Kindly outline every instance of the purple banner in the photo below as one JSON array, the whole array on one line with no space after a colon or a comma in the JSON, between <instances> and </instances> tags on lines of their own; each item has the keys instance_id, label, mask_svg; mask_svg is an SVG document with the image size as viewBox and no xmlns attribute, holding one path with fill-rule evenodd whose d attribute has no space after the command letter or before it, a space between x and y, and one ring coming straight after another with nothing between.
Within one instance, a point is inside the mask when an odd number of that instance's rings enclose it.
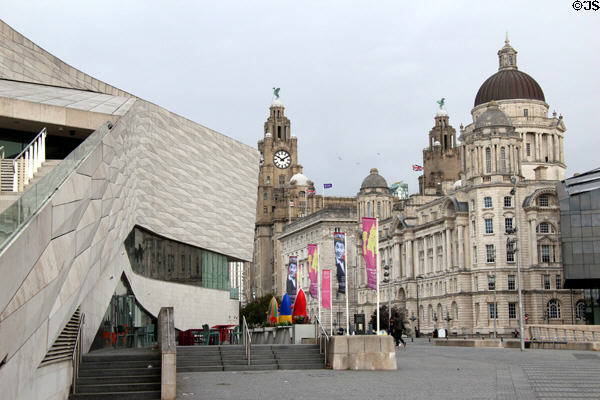
<instances>
[{"instance_id":1,"label":"purple banner","mask_svg":"<svg viewBox=\"0 0 600 400\"><path fill-rule=\"evenodd\" d=\"M366 266L367 282L367 286L373 290L377 290L377 259L378 245L377 218L370 218L362 217L362 223L363 239L362 248Z\"/></svg>"},{"instance_id":2,"label":"purple banner","mask_svg":"<svg viewBox=\"0 0 600 400\"><path fill-rule=\"evenodd\" d=\"M310 283L309 292L312 298L318 298L318 267L319 269L318 260L318 245L314 244L308 244L308 271Z\"/></svg>"}]
</instances>

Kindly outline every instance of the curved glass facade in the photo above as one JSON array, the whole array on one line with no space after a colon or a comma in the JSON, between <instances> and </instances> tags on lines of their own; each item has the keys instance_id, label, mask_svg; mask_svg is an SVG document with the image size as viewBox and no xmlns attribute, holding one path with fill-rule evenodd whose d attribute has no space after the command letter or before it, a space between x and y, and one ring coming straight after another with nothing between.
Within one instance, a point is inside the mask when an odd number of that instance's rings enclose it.
<instances>
[{"instance_id":1,"label":"curved glass facade","mask_svg":"<svg viewBox=\"0 0 600 400\"><path fill-rule=\"evenodd\" d=\"M229 290L229 270L227 258L223 255L162 237L136 225L125 240L125 246L133 271L146 277L160 280L180 283L222 290Z\"/></svg>"}]
</instances>

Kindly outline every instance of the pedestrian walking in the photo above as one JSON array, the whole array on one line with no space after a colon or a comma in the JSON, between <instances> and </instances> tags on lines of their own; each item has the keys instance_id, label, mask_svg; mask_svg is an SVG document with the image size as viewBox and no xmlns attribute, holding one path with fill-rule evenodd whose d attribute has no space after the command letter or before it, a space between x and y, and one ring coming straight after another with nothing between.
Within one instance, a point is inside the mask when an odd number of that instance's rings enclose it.
<instances>
[{"instance_id":1,"label":"pedestrian walking","mask_svg":"<svg viewBox=\"0 0 600 400\"><path fill-rule=\"evenodd\" d=\"M396 347L400 345L400 341L405 349L406 347L406 343L402 338L402 336L404 332L404 325L400 317L401 316L396 315L394 318L392 327L392 334L395 340Z\"/></svg>"}]
</instances>

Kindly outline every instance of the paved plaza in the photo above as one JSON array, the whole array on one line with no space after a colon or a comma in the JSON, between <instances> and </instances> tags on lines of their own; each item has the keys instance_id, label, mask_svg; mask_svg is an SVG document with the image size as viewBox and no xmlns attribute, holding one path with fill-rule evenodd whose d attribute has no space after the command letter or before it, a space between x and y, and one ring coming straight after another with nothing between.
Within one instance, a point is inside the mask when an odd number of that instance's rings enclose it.
<instances>
[{"instance_id":1,"label":"paved plaza","mask_svg":"<svg viewBox=\"0 0 600 400\"><path fill-rule=\"evenodd\" d=\"M398 371L343 371L321 370L182 373L177 375L177 399L322 399L539 399L600 399L600 355L593 352L561 350L525 350L497 348L471 348L436 346L421 338L413 343L409 341L406 349L397 351Z\"/></svg>"}]
</instances>

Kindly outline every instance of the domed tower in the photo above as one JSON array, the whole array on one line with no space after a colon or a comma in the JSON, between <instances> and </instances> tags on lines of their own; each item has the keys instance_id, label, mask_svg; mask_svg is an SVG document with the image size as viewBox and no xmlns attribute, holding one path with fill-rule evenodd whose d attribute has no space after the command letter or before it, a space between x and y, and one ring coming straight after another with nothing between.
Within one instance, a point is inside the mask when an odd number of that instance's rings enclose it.
<instances>
[{"instance_id":1,"label":"domed tower","mask_svg":"<svg viewBox=\"0 0 600 400\"><path fill-rule=\"evenodd\" d=\"M358 210L358 216L359 222L362 217L378 217L381 221L392 216L392 209L393 197L385 179L379 174L377 168L372 168L369 175L363 181L359 193L357 194Z\"/></svg>"},{"instance_id":2,"label":"domed tower","mask_svg":"<svg viewBox=\"0 0 600 400\"><path fill-rule=\"evenodd\" d=\"M521 161L520 156L522 145L522 139L514 127L509 117L503 112L495 101L490 101L486 106L485 111L479 115L472 130L462 134L460 139L464 145L463 162L463 171L461 179L466 183L479 184L510 181L512 175L521 176Z\"/></svg>"},{"instance_id":3,"label":"domed tower","mask_svg":"<svg viewBox=\"0 0 600 400\"><path fill-rule=\"evenodd\" d=\"M523 140L523 144L520 155L522 163L522 175L527 180L561 180L565 178L564 147L564 135L566 128L561 115L559 118L555 112L549 118L549 107L545 100L544 94L539 84L529 75L519 70L517 63L517 51L511 46L507 36L504 46L498 51L499 63L499 71L492 75L482 84L477 93L472 111L473 120L475 124L480 115L486 111L489 102L495 101L499 107L510 119L516 131ZM474 129L474 123L466 127L465 132Z\"/></svg>"},{"instance_id":4,"label":"domed tower","mask_svg":"<svg viewBox=\"0 0 600 400\"><path fill-rule=\"evenodd\" d=\"M444 181L453 183L459 179L460 167L460 156L456 140L456 131L449 123L449 117L447 112L441 107L437 112L435 118L435 124L429 133L429 146L423 150L423 175L419 177L419 189L422 195L429 192L438 193L442 190Z\"/></svg>"}]
</instances>

